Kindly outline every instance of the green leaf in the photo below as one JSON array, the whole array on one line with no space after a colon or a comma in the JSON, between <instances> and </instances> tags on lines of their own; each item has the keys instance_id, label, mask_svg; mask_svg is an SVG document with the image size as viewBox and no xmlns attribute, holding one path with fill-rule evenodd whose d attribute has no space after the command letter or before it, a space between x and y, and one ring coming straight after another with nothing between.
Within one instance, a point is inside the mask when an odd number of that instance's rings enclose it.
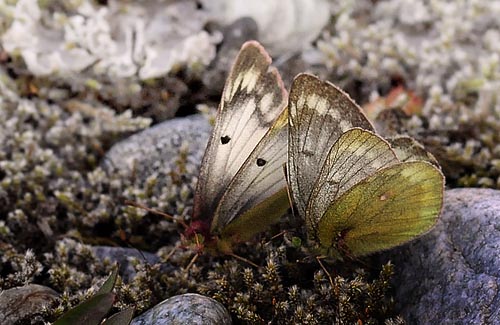
<instances>
[{"instance_id":1,"label":"green leaf","mask_svg":"<svg viewBox=\"0 0 500 325\"><path fill-rule=\"evenodd\" d=\"M113 315L104 321L102 325L127 325L131 323L133 316L134 312L134 308L127 308Z\"/></svg>"},{"instance_id":2,"label":"green leaf","mask_svg":"<svg viewBox=\"0 0 500 325\"><path fill-rule=\"evenodd\" d=\"M118 267L115 267L115 268L106 280L101 287L96 293L96 295L100 294L109 293L112 291L116 282L118 273Z\"/></svg>"},{"instance_id":3,"label":"green leaf","mask_svg":"<svg viewBox=\"0 0 500 325\"><path fill-rule=\"evenodd\" d=\"M111 308L114 301L115 295L111 293L106 293L102 294L98 294L87 300L81 303L67 312L54 323L54 325L98 325Z\"/></svg>"}]
</instances>

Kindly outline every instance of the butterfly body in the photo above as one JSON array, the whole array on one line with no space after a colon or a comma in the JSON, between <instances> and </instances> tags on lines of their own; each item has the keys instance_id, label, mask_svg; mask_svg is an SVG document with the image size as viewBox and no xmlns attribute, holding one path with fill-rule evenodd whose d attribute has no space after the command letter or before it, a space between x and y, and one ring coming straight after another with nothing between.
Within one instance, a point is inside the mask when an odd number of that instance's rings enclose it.
<instances>
[{"instance_id":1,"label":"butterfly body","mask_svg":"<svg viewBox=\"0 0 500 325\"><path fill-rule=\"evenodd\" d=\"M360 256L397 246L418 236L431 228L439 215L442 206L444 179L439 169L429 162L412 159L424 157L422 152L412 153L405 151L404 141L399 141L398 150L394 150L389 143L374 132L374 128L357 105L344 93L333 85L306 74L301 74L293 81L289 104L289 125L288 180L294 203L300 216L304 218L309 238L316 244L319 253L338 258L346 255ZM404 153L405 162L398 156L399 152Z\"/></svg>"}]
</instances>

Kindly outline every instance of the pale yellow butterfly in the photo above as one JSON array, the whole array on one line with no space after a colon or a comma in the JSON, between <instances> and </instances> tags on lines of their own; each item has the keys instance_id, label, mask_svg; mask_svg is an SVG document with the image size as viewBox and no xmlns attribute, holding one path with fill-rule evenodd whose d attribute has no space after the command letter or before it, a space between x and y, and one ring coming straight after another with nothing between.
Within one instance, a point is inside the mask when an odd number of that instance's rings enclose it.
<instances>
[{"instance_id":1,"label":"pale yellow butterfly","mask_svg":"<svg viewBox=\"0 0 500 325\"><path fill-rule=\"evenodd\" d=\"M213 131L203 158L194 200L193 222L189 231L202 234L209 240L217 237L219 250L230 250L233 243L240 241L245 241L277 221L289 207L286 191L286 184L281 166L286 163L287 151L287 94L278 71L270 66L271 58L260 44L251 40L243 45L234 63L225 85Z\"/></svg>"},{"instance_id":2,"label":"pale yellow butterfly","mask_svg":"<svg viewBox=\"0 0 500 325\"><path fill-rule=\"evenodd\" d=\"M330 83L322 81L312 75L302 74L295 78L290 92L289 105L289 133L288 180L294 203L300 216L304 217L309 237L321 254L339 258L346 256L360 256L397 246L426 232L434 225L440 213L443 199L444 177L438 168L426 161L421 161L422 153L405 146L405 140L397 142L395 147L405 161L401 161L389 143L376 134L373 127L361 110L345 93Z\"/></svg>"}]
</instances>

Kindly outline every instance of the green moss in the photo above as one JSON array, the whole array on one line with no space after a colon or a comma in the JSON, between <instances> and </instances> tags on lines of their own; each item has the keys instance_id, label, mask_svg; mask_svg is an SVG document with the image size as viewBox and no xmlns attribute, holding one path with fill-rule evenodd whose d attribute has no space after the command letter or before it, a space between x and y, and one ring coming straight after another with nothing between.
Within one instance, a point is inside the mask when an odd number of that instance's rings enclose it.
<instances>
[{"instance_id":1,"label":"green moss","mask_svg":"<svg viewBox=\"0 0 500 325\"><path fill-rule=\"evenodd\" d=\"M232 315L238 322L250 324L271 322L275 324L297 323L304 324L326 324L335 320L339 323L347 323L380 324L393 316L389 282L393 272L392 264L385 265L377 276L370 275L363 271L336 264L332 265L323 262L330 274L327 275L318 262L305 253L296 248L289 246L283 240L278 247L270 243L260 246L253 245L253 252L249 253L253 262L265 260L264 264L254 268L233 259L221 261L208 271L207 279L199 282L201 285L197 291L215 298L228 307ZM344 269L344 276L334 274L340 269Z\"/></svg>"}]
</instances>

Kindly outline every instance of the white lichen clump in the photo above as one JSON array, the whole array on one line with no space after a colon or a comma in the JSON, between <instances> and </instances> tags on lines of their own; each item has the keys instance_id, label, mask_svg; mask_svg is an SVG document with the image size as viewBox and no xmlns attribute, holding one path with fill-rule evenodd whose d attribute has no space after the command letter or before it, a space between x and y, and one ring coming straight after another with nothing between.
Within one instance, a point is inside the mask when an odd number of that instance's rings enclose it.
<instances>
[{"instance_id":1,"label":"white lichen clump","mask_svg":"<svg viewBox=\"0 0 500 325\"><path fill-rule=\"evenodd\" d=\"M259 39L269 52L273 55L288 55L292 52L299 52L310 47L312 41L317 38L321 31L329 21L331 3L327 0L255 0L251 1L243 0L202 0L203 6L210 16L212 20L224 25L228 25L239 18L244 17L251 17L258 24Z\"/></svg>"},{"instance_id":2,"label":"white lichen clump","mask_svg":"<svg viewBox=\"0 0 500 325\"><path fill-rule=\"evenodd\" d=\"M423 114L429 116L453 111L453 117L431 121L430 129L454 128L459 122L469 118L473 110L475 116L482 112L485 118L500 118L500 102L498 92L500 85L500 1L428 1L390 0L377 2L367 1L344 2L335 8L336 20L333 33L324 35L317 45L324 56L324 61L336 74L344 78L362 80L373 87L370 91L377 92L377 87L388 83L391 76L402 76L408 87L424 98ZM463 105L465 96L478 96L473 105Z\"/></svg>"},{"instance_id":3,"label":"white lichen clump","mask_svg":"<svg viewBox=\"0 0 500 325\"><path fill-rule=\"evenodd\" d=\"M215 46L220 40L220 35L211 35L202 29L207 21L207 15L196 8L195 1L168 2L159 0L138 3L110 0L107 6L100 6L90 0L51 3L53 8L41 8L37 0L20 0L14 5L9 5L10 2L2 0L0 4L0 17L10 23L1 36L2 46L11 55L18 54L23 58L30 72L37 76L56 75L70 77L87 69L97 76L103 75L121 78L135 77L141 79L155 78L184 66L194 69L208 65L215 56Z\"/></svg>"}]
</instances>

